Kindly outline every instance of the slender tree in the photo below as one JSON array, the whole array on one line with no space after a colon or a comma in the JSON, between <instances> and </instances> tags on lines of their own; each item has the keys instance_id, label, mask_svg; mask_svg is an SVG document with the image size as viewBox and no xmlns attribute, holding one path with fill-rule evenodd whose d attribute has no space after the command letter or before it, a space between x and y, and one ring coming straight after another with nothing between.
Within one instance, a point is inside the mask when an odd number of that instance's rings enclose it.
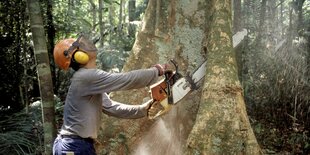
<instances>
[{"instance_id":1,"label":"slender tree","mask_svg":"<svg viewBox=\"0 0 310 155\"><path fill-rule=\"evenodd\" d=\"M114 17L113 19L115 12L114 11L115 9L113 5L110 5L109 8L109 19L108 17L109 21L108 19L109 22L108 22L111 27L115 26L114 25ZM108 40L109 44L112 44L112 28L110 28L110 31Z\"/></svg>"},{"instance_id":2,"label":"slender tree","mask_svg":"<svg viewBox=\"0 0 310 155\"><path fill-rule=\"evenodd\" d=\"M92 30L95 30L97 23L97 12L96 5L93 0L88 0L88 1L90 4L90 6L92 14L92 27L93 25Z\"/></svg>"},{"instance_id":3,"label":"slender tree","mask_svg":"<svg viewBox=\"0 0 310 155\"><path fill-rule=\"evenodd\" d=\"M99 6L99 10L98 8L99 12L98 14L99 16L99 24L100 38L101 38L100 41L100 47L103 47L103 42L104 44L103 40L104 42L103 36L104 38L104 31L103 33L104 29L103 14L103 0L98 0Z\"/></svg>"},{"instance_id":4,"label":"slender tree","mask_svg":"<svg viewBox=\"0 0 310 155\"><path fill-rule=\"evenodd\" d=\"M233 32L235 33L241 30L242 28L242 15L241 11L242 13L241 4L241 0L234 0L233 3L234 12L233 17Z\"/></svg>"},{"instance_id":5,"label":"slender tree","mask_svg":"<svg viewBox=\"0 0 310 155\"><path fill-rule=\"evenodd\" d=\"M55 27L53 21L53 13L52 15L53 9L53 1L51 0L47 0L46 3L46 15L47 39L47 47L48 51L49 59L51 62L51 71L53 83L54 86L56 83L56 75L55 66L52 57L53 59L53 51L55 35ZM55 86L54 92L57 93L57 90Z\"/></svg>"},{"instance_id":6,"label":"slender tree","mask_svg":"<svg viewBox=\"0 0 310 155\"><path fill-rule=\"evenodd\" d=\"M287 39L287 47L290 48L292 47L292 42L294 37L293 37L295 33L294 32L295 29L293 25L294 22L292 21L294 20L293 15L294 15L293 13L293 9L294 3L291 2L289 5L289 23L286 37Z\"/></svg>"},{"instance_id":7,"label":"slender tree","mask_svg":"<svg viewBox=\"0 0 310 155\"><path fill-rule=\"evenodd\" d=\"M301 31L302 31L303 27L303 11L302 7L303 9L303 5L305 1L306 0L296 0L293 2L295 7L293 8L295 8L295 12L297 12L297 19L298 17L297 21L297 25L296 23L297 26L297 30L298 32Z\"/></svg>"},{"instance_id":8,"label":"slender tree","mask_svg":"<svg viewBox=\"0 0 310 155\"><path fill-rule=\"evenodd\" d=\"M119 15L118 19L117 34L120 35L122 34L122 30L123 20L123 6L124 0L120 0Z\"/></svg>"},{"instance_id":9,"label":"slender tree","mask_svg":"<svg viewBox=\"0 0 310 155\"><path fill-rule=\"evenodd\" d=\"M129 0L128 3L128 16L129 20L128 18L129 21L134 21L136 18L135 12L136 10L136 0Z\"/></svg>"},{"instance_id":10,"label":"slender tree","mask_svg":"<svg viewBox=\"0 0 310 155\"><path fill-rule=\"evenodd\" d=\"M45 34L39 2L38 0L27 0L27 5L29 12L30 20L30 24L34 46L35 59L37 64L37 68L38 76L42 106L42 115L44 132L44 136L45 154L47 155L52 154L52 147L54 138L56 134L55 119L54 109L53 88L51 74L49 61Z\"/></svg>"},{"instance_id":11,"label":"slender tree","mask_svg":"<svg viewBox=\"0 0 310 155\"><path fill-rule=\"evenodd\" d=\"M283 24L284 22L283 9L284 11L283 7L284 9L283 4L284 0L279 0L281 1L280 4L280 17L281 31L281 36L283 39L284 33L284 27Z\"/></svg>"},{"instance_id":12,"label":"slender tree","mask_svg":"<svg viewBox=\"0 0 310 155\"><path fill-rule=\"evenodd\" d=\"M278 21L277 20L276 16L277 12L276 1L268 1L266 5L266 22L265 20L266 25L265 32L267 36L267 40L266 38L267 43L266 47L269 49L273 50L275 47L277 43L276 40L279 35L277 29L278 31L278 27L276 27Z\"/></svg>"},{"instance_id":13,"label":"slender tree","mask_svg":"<svg viewBox=\"0 0 310 155\"><path fill-rule=\"evenodd\" d=\"M256 41L257 45L261 45L260 44L264 31L265 18L266 12L266 6L267 0L262 0L260 10L259 23L257 33Z\"/></svg>"},{"instance_id":14,"label":"slender tree","mask_svg":"<svg viewBox=\"0 0 310 155\"><path fill-rule=\"evenodd\" d=\"M128 34L132 37L134 37L135 33L135 25L130 22L133 22L136 18L136 0L129 0L128 3L128 16L129 20L128 27Z\"/></svg>"}]
</instances>

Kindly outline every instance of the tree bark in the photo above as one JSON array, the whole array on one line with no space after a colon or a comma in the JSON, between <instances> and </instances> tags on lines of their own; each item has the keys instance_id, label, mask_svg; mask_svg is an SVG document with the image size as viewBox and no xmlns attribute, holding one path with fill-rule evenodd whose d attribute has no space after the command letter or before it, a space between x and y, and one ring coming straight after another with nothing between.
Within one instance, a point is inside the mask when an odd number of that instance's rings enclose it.
<instances>
[{"instance_id":1,"label":"tree bark","mask_svg":"<svg viewBox=\"0 0 310 155\"><path fill-rule=\"evenodd\" d=\"M35 0L27 0L27 4L29 11L30 20L30 24L34 46L35 59L37 64L38 77L42 104L42 114L43 120L44 136L44 140L45 154L47 155L52 154L53 141L56 135L55 119L54 108L53 88L49 61L45 34L40 8L39 1Z\"/></svg>"},{"instance_id":2,"label":"tree bark","mask_svg":"<svg viewBox=\"0 0 310 155\"><path fill-rule=\"evenodd\" d=\"M214 0L208 5L212 5L210 12L206 12L207 17L210 13L211 22L209 19L210 25L205 29L209 29L205 34L207 39L204 43L207 53L207 58L208 60L204 86L200 105L195 124L188 138L188 149L186 154L253 154L261 154L260 149L253 132L247 116L242 90L237 74L236 61L232 46L231 19L231 4L229 0Z\"/></svg>"}]
</instances>

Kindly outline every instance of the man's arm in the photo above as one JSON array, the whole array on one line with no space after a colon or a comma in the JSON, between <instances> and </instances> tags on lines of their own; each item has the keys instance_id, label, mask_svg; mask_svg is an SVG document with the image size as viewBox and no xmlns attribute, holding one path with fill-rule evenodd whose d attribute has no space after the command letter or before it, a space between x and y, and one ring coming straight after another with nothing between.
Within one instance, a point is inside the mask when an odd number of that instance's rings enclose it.
<instances>
[{"instance_id":1,"label":"man's arm","mask_svg":"<svg viewBox=\"0 0 310 155\"><path fill-rule=\"evenodd\" d=\"M105 114L116 117L121 118L133 119L145 117L147 114L147 109L150 105L150 103L149 101L143 104L139 105L129 105L121 103L111 100L107 94L105 93L103 94L102 95L102 110Z\"/></svg>"},{"instance_id":2,"label":"man's arm","mask_svg":"<svg viewBox=\"0 0 310 155\"><path fill-rule=\"evenodd\" d=\"M148 86L158 81L158 71L155 67L151 67L153 68L136 70L124 73L111 73L100 70L90 71L85 72L82 74L91 74L83 76L89 81L86 85L85 88L87 88L84 95L96 94L100 94L106 92L110 92L124 90L143 88L143 87Z\"/></svg>"}]
</instances>

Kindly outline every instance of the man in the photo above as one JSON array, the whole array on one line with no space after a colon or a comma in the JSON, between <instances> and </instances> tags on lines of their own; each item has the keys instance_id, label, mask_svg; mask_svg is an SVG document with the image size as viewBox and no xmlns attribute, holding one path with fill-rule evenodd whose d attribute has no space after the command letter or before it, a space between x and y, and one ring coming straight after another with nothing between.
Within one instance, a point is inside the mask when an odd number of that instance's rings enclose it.
<instances>
[{"instance_id":1,"label":"man","mask_svg":"<svg viewBox=\"0 0 310 155\"><path fill-rule=\"evenodd\" d=\"M94 143L100 126L101 113L103 112L109 115L121 118L141 118L147 115L147 110L152 102L152 100L146 102L140 105L127 105L111 100L107 94L109 92L139 88L151 85L156 82L159 76L163 75L167 66L158 64L148 69L142 69L124 73L109 73L99 69L96 69L96 53L97 49L93 43L81 35L77 40L73 39L66 39L62 40L55 45L54 54L55 63L62 69L66 70L71 67L76 71L71 79L71 84L65 101L64 110L63 125L58 136L54 141L53 152L54 155L70 154L76 154L95 155Z\"/></svg>"}]
</instances>

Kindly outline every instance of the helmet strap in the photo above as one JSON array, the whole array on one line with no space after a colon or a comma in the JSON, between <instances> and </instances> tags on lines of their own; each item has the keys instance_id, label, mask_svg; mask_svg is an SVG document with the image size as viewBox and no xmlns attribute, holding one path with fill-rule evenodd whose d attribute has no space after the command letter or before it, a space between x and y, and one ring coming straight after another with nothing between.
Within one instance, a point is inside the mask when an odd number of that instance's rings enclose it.
<instances>
[{"instance_id":1,"label":"helmet strap","mask_svg":"<svg viewBox=\"0 0 310 155\"><path fill-rule=\"evenodd\" d=\"M77 62L73 60L75 59L71 59L70 67L74 70L76 71L80 69L80 64Z\"/></svg>"},{"instance_id":2,"label":"helmet strap","mask_svg":"<svg viewBox=\"0 0 310 155\"><path fill-rule=\"evenodd\" d=\"M69 48L69 49L64 51L64 55L67 56L65 57L69 59L70 57L70 53L74 52L78 50L79 50L79 46L80 46L79 42L82 37L82 35L80 35L76 41L72 43L72 44Z\"/></svg>"}]
</instances>

